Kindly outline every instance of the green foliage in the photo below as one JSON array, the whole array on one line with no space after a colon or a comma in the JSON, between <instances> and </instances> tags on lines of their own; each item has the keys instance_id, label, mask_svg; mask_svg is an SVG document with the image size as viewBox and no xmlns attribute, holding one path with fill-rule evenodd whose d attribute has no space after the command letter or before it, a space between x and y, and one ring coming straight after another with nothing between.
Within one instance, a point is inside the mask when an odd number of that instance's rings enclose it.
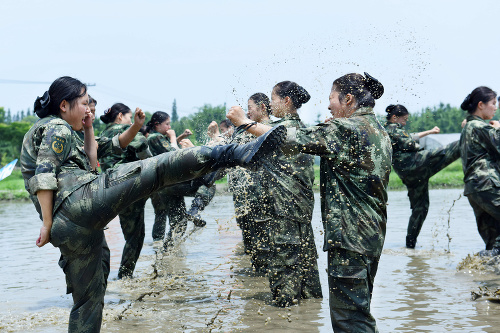
<instances>
[{"instance_id":1,"label":"green foliage","mask_svg":"<svg viewBox=\"0 0 500 333\"><path fill-rule=\"evenodd\" d=\"M442 134L449 133L461 133L461 124L467 113L459 108L452 107L448 104L441 103L439 106L424 109L418 113L412 113L407 124L407 128L409 132L415 133L431 129L437 125L440 129Z\"/></svg>"},{"instance_id":2,"label":"green foliage","mask_svg":"<svg viewBox=\"0 0 500 333\"><path fill-rule=\"evenodd\" d=\"M33 124L26 122L14 122L10 124L6 124L0 123L0 165L3 165L17 158L19 158L23 139L25 134Z\"/></svg>"},{"instance_id":3,"label":"green foliage","mask_svg":"<svg viewBox=\"0 0 500 333\"><path fill-rule=\"evenodd\" d=\"M226 118L226 109L225 105L213 106L206 104L198 109L199 111L186 117L182 117L179 121L170 123L177 135L179 135L186 129L190 129L194 135L188 138L195 144L204 144L207 140L207 128L211 121L215 121L218 123Z\"/></svg>"},{"instance_id":4,"label":"green foliage","mask_svg":"<svg viewBox=\"0 0 500 333\"><path fill-rule=\"evenodd\" d=\"M0 123L4 123L6 119L6 116L5 111L3 107L0 107Z\"/></svg>"}]
</instances>

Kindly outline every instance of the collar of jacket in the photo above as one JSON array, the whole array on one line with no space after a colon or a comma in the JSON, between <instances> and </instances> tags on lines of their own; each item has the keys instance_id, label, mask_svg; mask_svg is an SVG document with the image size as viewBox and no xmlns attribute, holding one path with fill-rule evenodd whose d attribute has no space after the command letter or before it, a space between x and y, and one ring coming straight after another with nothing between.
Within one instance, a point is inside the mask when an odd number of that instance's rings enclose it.
<instances>
[{"instance_id":1,"label":"collar of jacket","mask_svg":"<svg viewBox=\"0 0 500 333\"><path fill-rule=\"evenodd\" d=\"M468 121L477 120L483 122L484 122L484 118L483 120L481 117L474 115L469 114L466 119Z\"/></svg>"}]
</instances>

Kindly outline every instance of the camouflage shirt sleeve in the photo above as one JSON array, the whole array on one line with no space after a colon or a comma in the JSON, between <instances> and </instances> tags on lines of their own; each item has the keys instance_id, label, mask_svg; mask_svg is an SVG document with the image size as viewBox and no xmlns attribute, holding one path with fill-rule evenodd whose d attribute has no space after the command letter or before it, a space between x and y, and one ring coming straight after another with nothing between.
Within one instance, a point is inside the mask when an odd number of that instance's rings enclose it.
<instances>
[{"instance_id":1,"label":"camouflage shirt sleeve","mask_svg":"<svg viewBox=\"0 0 500 333\"><path fill-rule=\"evenodd\" d=\"M387 123L385 127L387 132L388 133L392 143L394 152L400 151L403 152L410 152L423 150L422 149L416 139L414 139L415 135L410 135L407 131L403 129L401 125L393 123Z\"/></svg>"},{"instance_id":2,"label":"camouflage shirt sleeve","mask_svg":"<svg viewBox=\"0 0 500 333\"><path fill-rule=\"evenodd\" d=\"M65 126L60 124L50 123L45 127L41 127L40 141L36 163L35 175L29 180L29 187L33 195L40 190L57 190L57 176L61 169L61 167L71 148L71 138L72 134L70 129Z\"/></svg>"},{"instance_id":3,"label":"camouflage shirt sleeve","mask_svg":"<svg viewBox=\"0 0 500 333\"><path fill-rule=\"evenodd\" d=\"M104 156L112 154L122 154L125 150L121 148L119 141L119 138L120 134L117 134L111 138L105 137L97 137L96 140L98 144L98 149L97 153L98 155L98 159Z\"/></svg>"},{"instance_id":4,"label":"camouflage shirt sleeve","mask_svg":"<svg viewBox=\"0 0 500 333\"><path fill-rule=\"evenodd\" d=\"M147 142L149 146L149 148L153 156L155 156L163 153L172 151L176 150L176 148L172 146L165 136L159 133L155 132L155 133L150 134L147 139Z\"/></svg>"}]
</instances>

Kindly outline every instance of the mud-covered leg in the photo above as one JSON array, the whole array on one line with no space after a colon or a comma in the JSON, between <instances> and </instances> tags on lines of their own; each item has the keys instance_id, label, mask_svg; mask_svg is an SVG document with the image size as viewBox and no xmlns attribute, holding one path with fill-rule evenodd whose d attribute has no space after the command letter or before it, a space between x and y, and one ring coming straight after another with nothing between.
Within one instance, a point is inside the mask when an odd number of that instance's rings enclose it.
<instances>
[{"instance_id":1,"label":"mud-covered leg","mask_svg":"<svg viewBox=\"0 0 500 333\"><path fill-rule=\"evenodd\" d=\"M323 297L317 261L318 256L312 226L311 224L301 224L301 237L302 235L301 244L302 268L304 277L301 294L301 298L321 298Z\"/></svg>"},{"instance_id":2,"label":"mud-covered leg","mask_svg":"<svg viewBox=\"0 0 500 333\"><path fill-rule=\"evenodd\" d=\"M197 227L203 227L206 225L206 221L201 218L199 213L204 210L204 209L211 201L215 195L216 189L215 184L210 187L204 186L206 185L201 185L196 192L190 208L187 212L187 218L193 222Z\"/></svg>"},{"instance_id":3,"label":"mud-covered leg","mask_svg":"<svg viewBox=\"0 0 500 333\"><path fill-rule=\"evenodd\" d=\"M119 214L121 228L125 238L125 243L118 275L119 279L126 277L132 277L138 259L143 246L145 235L144 210L146 199L142 199L135 202L128 207Z\"/></svg>"},{"instance_id":4,"label":"mud-covered leg","mask_svg":"<svg viewBox=\"0 0 500 333\"><path fill-rule=\"evenodd\" d=\"M167 204L167 211L169 222L170 229L165 239L164 244L164 249L167 249L174 245L176 241L180 239L184 235L187 228L186 209L184 197L180 196L163 197Z\"/></svg>"},{"instance_id":5,"label":"mud-covered leg","mask_svg":"<svg viewBox=\"0 0 500 333\"><path fill-rule=\"evenodd\" d=\"M154 209L155 217L153 226L152 231L152 237L154 241L158 241L163 240L165 236L167 216L167 206L165 201L162 195L162 191L152 193L151 198L151 202Z\"/></svg>"},{"instance_id":6,"label":"mud-covered leg","mask_svg":"<svg viewBox=\"0 0 500 333\"><path fill-rule=\"evenodd\" d=\"M270 230L269 221L256 221L252 221L254 239L253 240L253 246L251 258L252 264L257 274L263 275L267 273L269 257L270 245Z\"/></svg>"},{"instance_id":7,"label":"mud-covered leg","mask_svg":"<svg viewBox=\"0 0 500 333\"><path fill-rule=\"evenodd\" d=\"M337 333L348 332L378 332L375 319L370 312L370 306L372 295L374 279L378 268L378 258L374 258L366 256L347 250L338 248L328 251L329 294L330 312L333 331Z\"/></svg>"},{"instance_id":8,"label":"mud-covered leg","mask_svg":"<svg viewBox=\"0 0 500 333\"><path fill-rule=\"evenodd\" d=\"M409 221L407 232L406 243L406 247L411 248L415 248L416 242L419 234L428 212L429 206L429 198L428 181L429 180L425 179L420 182L411 183L410 185L407 185L408 191L408 195L412 212Z\"/></svg>"}]
</instances>

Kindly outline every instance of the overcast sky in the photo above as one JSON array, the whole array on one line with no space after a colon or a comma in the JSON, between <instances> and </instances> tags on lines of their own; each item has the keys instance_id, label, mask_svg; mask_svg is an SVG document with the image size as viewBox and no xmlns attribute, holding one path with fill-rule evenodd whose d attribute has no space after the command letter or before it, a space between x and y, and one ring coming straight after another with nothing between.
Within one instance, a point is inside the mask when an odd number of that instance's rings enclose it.
<instances>
[{"instance_id":1,"label":"overcast sky","mask_svg":"<svg viewBox=\"0 0 500 333\"><path fill-rule=\"evenodd\" d=\"M328 115L328 97L333 80L346 73L366 71L383 83L386 91L374 109L381 115L388 104L401 102L412 112L444 102L457 107L473 88L483 84L500 92L500 72L498 68L500 55L500 0L456 0L347 0L223 1L217 0L195 1L51 1L0 0L0 105L14 112L33 107L34 99L43 93L58 76L69 75L96 86L89 87L89 93L98 100L97 111L98 115L115 102L122 102L133 108L140 106L146 111L170 110L176 98L180 118L192 113L204 104L246 105L248 97L255 92L269 93L275 83L286 80L296 81L312 95L311 101L303 106L299 113L305 122L312 123L319 115L322 120ZM13 83L9 80L48 82L44 84Z\"/></svg>"}]
</instances>

